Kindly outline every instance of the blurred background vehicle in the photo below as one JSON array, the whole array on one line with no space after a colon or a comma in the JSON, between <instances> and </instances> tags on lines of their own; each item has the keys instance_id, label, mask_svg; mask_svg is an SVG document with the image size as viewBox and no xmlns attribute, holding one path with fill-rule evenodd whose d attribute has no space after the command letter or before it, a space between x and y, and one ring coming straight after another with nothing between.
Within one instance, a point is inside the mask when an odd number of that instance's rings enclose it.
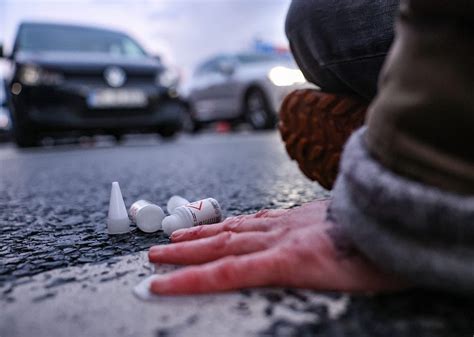
<instances>
[{"instance_id":1,"label":"blurred background vehicle","mask_svg":"<svg viewBox=\"0 0 474 337\"><path fill-rule=\"evenodd\" d=\"M293 90L305 87L315 87L308 83L288 52L268 52L261 45L256 51L241 53L217 55L203 62L197 67L187 88L187 97L194 129L197 130L207 123L218 121L247 122L256 130L270 129L275 127L277 119L277 113L285 96Z\"/></svg>"},{"instance_id":2,"label":"blurred background vehicle","mask_svg":"<svg viewBox=\"0 0 474 337\"><path fill-rule=\"evenodd\" d=\"M178 77L165 67L159 58L150 55L133 39L127 35L118 31L82 26L33 22L28 22L20 24L15 40L12 52L7 58L12 65L13 70L7 81L7 90L12 93L6 96L10 101L13 135L19 147L37 146L41 136L50 135L64 131L78 131L83 134L109 133L120 139L124 133L131 131L157 132L164 137L170 137L180 130L185 112L183 104L177 93Z\"/></svg>"},{"instance_id":3,"label":"blurred background vehicle","mask_svg":"<svg viewBox=\"0 0 474 337\"><path fill-rule=\"evenodd\" d=\"M9 110L8 109L6 96L5 85L4 79L0 75L0 141L5 141L9 139L10 135L11 126Z\"/></svg>"}]
</instances>

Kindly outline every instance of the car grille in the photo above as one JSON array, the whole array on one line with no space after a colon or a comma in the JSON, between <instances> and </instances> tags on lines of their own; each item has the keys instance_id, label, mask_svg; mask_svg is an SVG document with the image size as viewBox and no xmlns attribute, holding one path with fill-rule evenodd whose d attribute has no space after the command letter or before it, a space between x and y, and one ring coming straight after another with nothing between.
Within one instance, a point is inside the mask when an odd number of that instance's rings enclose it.
<instances>
[{"instance_id":1,"label":"car grille","mask_svg":"<svg viewBox=\"0 0 474 337\"><path fill-rule=\"evenodd\" d=\"M103 86L108 86L102 74L75 74L69 73L64 75L65 80L67 84L76 85ZM153 85L155 81L155 76L146 74L127 74L127 78L126 82L124 86L134 86L149 85Z\"/></svg>"}]
</instances>

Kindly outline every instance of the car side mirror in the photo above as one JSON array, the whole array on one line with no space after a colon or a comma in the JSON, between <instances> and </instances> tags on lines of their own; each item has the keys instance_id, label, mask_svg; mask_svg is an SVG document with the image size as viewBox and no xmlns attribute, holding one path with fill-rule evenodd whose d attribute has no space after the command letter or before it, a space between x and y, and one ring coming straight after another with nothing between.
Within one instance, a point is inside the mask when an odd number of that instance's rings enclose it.
<instances>
[{"instance_id":1,"label":"car side mirror","mask_svg":"<svg viewBox=\"0 0 474 337\"><path fill-rule=\"evenodd\" d=\"M227 61L225 61L219 63L218 68L221 73L225 75L230 76L235 72L236 68L236 67L235 63Z\"/></svg>"}]
</instances>

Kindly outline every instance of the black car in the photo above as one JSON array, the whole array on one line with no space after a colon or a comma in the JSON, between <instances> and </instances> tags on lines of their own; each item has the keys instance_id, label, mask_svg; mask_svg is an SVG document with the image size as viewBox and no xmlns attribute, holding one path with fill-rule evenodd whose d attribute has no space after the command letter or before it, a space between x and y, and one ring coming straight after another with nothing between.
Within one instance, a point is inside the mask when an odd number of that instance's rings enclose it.
<instances>
[{"instance_id":1,"label":"black car","mask_svg":"<svg viewBox=\"0 0 474 337\"><path fill-rule=\"evenodd\" d=\"M120 138L123 133L130 131L150 131L157 132L165 137L170 137L180 130L185 109L182 102L176 94L175 81L170 81L169 73L158 57L149 56L138 43L125 34L115 31L90 27L40 23L23 23L19 27L12 53L7 57L13 64L12 76L6 80L15 140L20 147L36 146L41 135L56 133L60 131L77 130L89 134L106 132Z\"/></svg>"},{"instance_id":2,"label":"black car","mask_svg":"<svg viewBox=\"0 0 474 337\"><path fill-rule=\"evenodd\" d=\"M2 77L0 77L0 141L5 141L9 139L10 133L10 121L8 107L6 99L6 96L4 88L4 82Z\"/></svg>"}]
</instances>

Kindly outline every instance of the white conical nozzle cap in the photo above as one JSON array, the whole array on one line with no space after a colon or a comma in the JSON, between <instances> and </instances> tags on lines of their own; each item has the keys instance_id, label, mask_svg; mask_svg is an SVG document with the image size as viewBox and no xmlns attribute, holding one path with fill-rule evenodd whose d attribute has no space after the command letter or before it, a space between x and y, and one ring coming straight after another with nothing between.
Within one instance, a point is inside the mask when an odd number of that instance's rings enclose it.
<instances>
[{"instance_id":1,"label":"white conical nozzle cap","mask_svg":"<svg viewBox=\"0 0 474 337\"><path fill-rule=\"evenodd\" d=\"M170 235L175 231L184 228L189 228L182 220L177 214L175 214L165 217L162 223L162 228L164 232L168 235Z\"/></svg>"},{"instance_id":2,"label":"white conical nozzle cap","mask_svg":"<svg viewBox=\"0 0 474 337\"><path fill-rule=\"evenodd\" d=\"M130 228L130 222L125 205L120 188L119 183L114 181L112 184L107 224L109 234L120 234L129 232Z\"/></svg>"},{"instance_id":3,"label":"white conical nozzle cap","mask_svg":"<svg viewBox=\"0 0 474 337\"><path fill-rule=\"evenodd\" d=\"M189 201L180 196L174 195L169 200L167 204L167 210L169 214L172 214L177 207L183 206L190 203Z\"/></svg>"}]
</instances>

